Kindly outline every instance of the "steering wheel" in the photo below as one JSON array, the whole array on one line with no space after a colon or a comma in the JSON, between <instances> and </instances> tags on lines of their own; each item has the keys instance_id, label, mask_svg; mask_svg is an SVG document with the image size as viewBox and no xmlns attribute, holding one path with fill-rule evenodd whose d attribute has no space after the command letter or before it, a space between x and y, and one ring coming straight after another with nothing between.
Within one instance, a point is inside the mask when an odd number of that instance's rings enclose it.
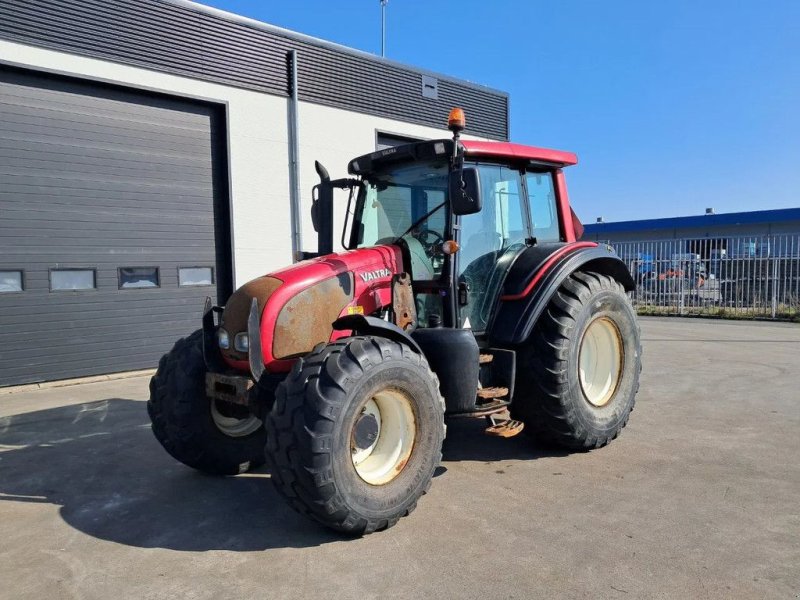
<instances>
[{"instance_id":1,"label":"steering wheel","mask_svg":"<svg viewBox=\"0 0 800 600\"><path fill-rule=\"evenodd\" d=\"M435 252L435 247L445 242L442 235L436 231L428 228L420 228L413 236L424 246L426 254L432 256Z\"/></svg>"}]
</instances>

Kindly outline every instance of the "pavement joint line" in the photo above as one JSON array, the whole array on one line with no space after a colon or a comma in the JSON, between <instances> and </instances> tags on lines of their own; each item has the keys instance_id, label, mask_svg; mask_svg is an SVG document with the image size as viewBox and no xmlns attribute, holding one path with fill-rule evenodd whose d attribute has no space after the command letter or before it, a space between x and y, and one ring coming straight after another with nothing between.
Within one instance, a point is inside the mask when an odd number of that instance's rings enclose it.
<instances>
[{"instance_id":1,"label":"pavement joint line","mask_svg":"<svg viewBox=\"0 0 800 600\"><path fill-rule=\"evenodd\" d=\"M48 389L80 385L92 383L111 381L132 378L142 376L151 376L156 372L156 368L122 372L51 381L11 386L4 387L0 387L0 395L7 395L44 389Z\"/></svg>"}]
</instances>

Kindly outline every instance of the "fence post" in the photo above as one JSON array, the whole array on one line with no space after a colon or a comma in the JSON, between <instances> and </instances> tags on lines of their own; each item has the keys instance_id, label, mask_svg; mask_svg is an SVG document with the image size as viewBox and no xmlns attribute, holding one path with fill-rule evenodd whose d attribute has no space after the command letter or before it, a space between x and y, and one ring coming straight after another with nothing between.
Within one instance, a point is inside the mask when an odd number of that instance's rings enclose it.
<instances>
[{"instance_id":1,"label":"fence post","mask_svg":"<svg viewBox=\"0 0 800 600\"><path fill-rule=\"evenodd\" d=\"M776 293L778 281L778 277L777 252L774 251L772 238L768 238L769 249L772 266L771 289L772 287L771 302L771 318L776 320L777 312L777 293Z\"/></svg>"}]
</instances>

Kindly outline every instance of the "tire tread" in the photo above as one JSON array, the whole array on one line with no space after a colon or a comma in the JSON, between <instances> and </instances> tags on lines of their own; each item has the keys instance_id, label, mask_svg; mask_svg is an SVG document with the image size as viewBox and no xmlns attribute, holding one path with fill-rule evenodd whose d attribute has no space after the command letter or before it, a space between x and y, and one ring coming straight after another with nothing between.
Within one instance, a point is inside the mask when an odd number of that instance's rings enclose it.
<instances>
[{"instance_id":1,"label":"tire tread","mask_svg":"<svg viewBox=\"0 0 800 600\"><path fill-rule=\"evenodd\" d=\"M630 409L616 428L601 435L595 435L585 429L569 396L569 348L570 333L577 325L578 315L596 294L606 291L619 294L629 306L630 301L621 283L609 276L591 271L579 271L570 275L563 283L536 324L529 340L519 351L522 369L517 372L531 374L517 379L517 396L523 396L512 405L515 416L526 422L526 432L538 440L572 449L587 450L605 446L618 436L627 423L638 389L638 373ZM637 321L637 352L641 357L641 345ZM641 372L641 360L637 366Z\"/></svg>"},{"instance_id":2,"label":"tire tread","mask_svg":"<svg viewBox=\"0 0 800 600\"><path fill-rule=\"evenodd\" d=\"M439 382L425 360L405 345L382 338L352 337L315 348L309 355L298 359L285 381L278 387L275 404L267 420L267 458L275 487L297 512L337 530L354 535L362 535L391 527L415 508L416 498L400 514L380 519L367 519L345 506L332 476L330 447L333 436L332 426L327 433L318 434L319 420L326 420L332 425L339 413L345 409L349 384L359 380L388 357L396 356L426 370L438 391ZM437 393L440 411L444 414L444 399ZM437 466L442 458L440 451L436 461ZM422 493L429 489L430 479ZM442 438L445 432L442 418Z\"/></svg>"}]
</instances>

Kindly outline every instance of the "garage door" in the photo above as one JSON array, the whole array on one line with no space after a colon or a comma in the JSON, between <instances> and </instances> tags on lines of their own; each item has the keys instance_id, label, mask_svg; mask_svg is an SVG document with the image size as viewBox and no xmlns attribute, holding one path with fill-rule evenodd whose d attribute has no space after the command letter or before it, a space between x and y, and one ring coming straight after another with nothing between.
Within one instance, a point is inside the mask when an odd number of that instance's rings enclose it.
<instances>
[{"instance_id":1,"label":"garage door","mask_svg":"<svg viewBox=\"0 0 800 600\"><path fill-rule=\"evenodd\" d=\"M222 300L230 293L230 278L224 119L220 108L212 105L0 67L0 349L0 386L153 367L175 339L198 328L204 297Z\"/></svg>"}]
</instances>

